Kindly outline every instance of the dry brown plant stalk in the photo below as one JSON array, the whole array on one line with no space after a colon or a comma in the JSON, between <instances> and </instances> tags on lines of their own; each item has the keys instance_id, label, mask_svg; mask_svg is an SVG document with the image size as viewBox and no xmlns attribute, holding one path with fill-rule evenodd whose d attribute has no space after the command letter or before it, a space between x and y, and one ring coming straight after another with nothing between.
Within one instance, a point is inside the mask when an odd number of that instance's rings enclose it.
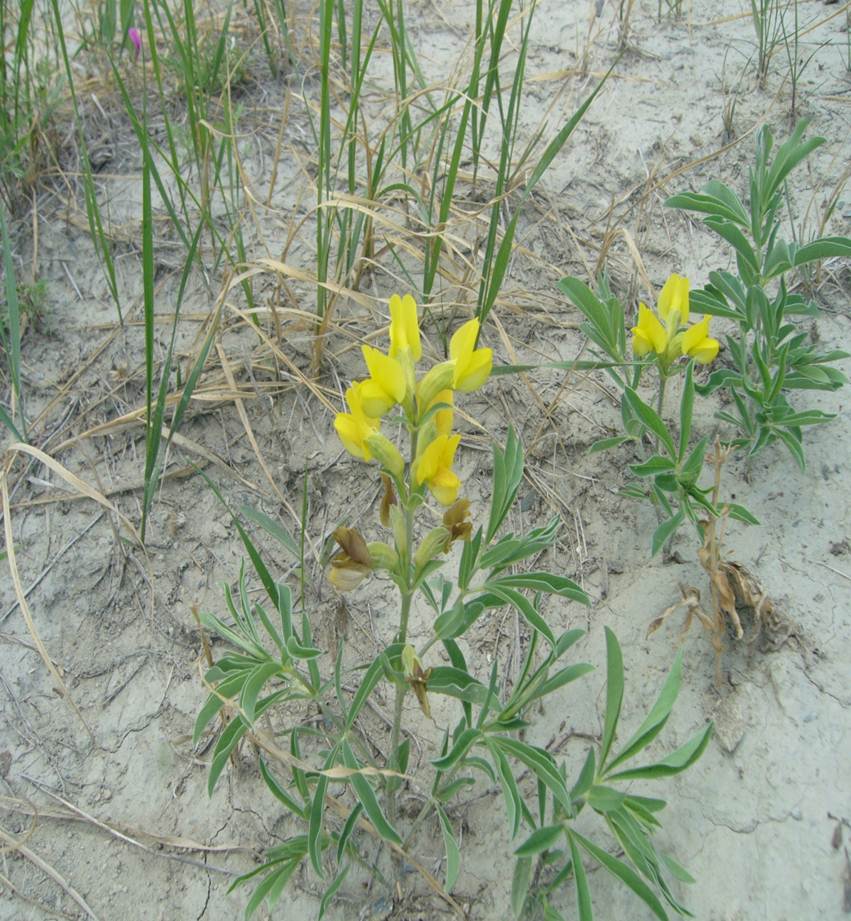
<instances>
[{"instance_id":1,"label":"dry brown plant stalk","mask_svg":"<svg viewBox=\"0 0 851 921\"><path fill-rule=\"evenodd\" d=\"M709 577L710 595L709 611L702 605L700 591L697 587L680 585L681 599L669 607L649 625L647 636L653 633L677 610L684 608L686 613L685 620L680 636L682 642L696 618L709 634L715 653L715 678L717 686L721 684L721 657L726 647L726 636L742 641L745 634L740 615L743 610L749 612L755 628L745 642L753 645L760 637L765 627L775 632L781 618L773 602L765 592L757 578L741 563L723 558L723 535L729 518L729 508L723 505L721 515L702 520L703 544L698 551L698 560ZM733 450L731 446L723 446L717 437L713 455L709 457L714 467L712 502L717 508L720 501L722 471Z\"/></svg>"}]
</instances>

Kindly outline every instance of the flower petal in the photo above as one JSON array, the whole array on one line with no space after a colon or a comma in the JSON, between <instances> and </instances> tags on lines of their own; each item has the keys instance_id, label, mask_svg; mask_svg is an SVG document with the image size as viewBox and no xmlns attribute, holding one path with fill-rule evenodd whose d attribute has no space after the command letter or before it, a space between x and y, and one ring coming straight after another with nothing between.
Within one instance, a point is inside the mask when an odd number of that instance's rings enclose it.
<instances>
[{"instance_id":1,"label":"flower petal","mask_svg":"<svg viewBox=\"0 0 851 921\"><path fill-rule=\"evenodd\" d=\"M456 500L460 488L461 482L458 476L450 469L441 469L429 482L429 489L436 500L444 506L451 506Z\"/></svg>"},{"instance_id":2,"label":"flower petal","mask_svg":"<svg viewBox=\"0 0 851 921\"><path fill-rule=\"evenodd\" d=\"M481 348L473 352L463 372L459 374L456 369L455 388L461 391L471 392L482 386L491 374L493 363L491 348Z\"/></svg>"},{"instance_id":3,"label":"flower petal","mask_svg":"<svg viewBox=\"0 0 851 921\"><path fill-rule=\"evenodd\" d=\"M657 303L657 311L666 325L671 326L676 314L679 313L678 321L683 324L688 323L689 313L689 282L687 278L673 273L667 280L659 296Z\"/></svg>"},{"instance_id":4,"label":"flower petal","mask_svg":"<svg viewBox=\"0 0 851 921\"><path fill-rule=\"evenodd\" d=\"M639 340L639 347L641 348L648 344L658 354L664 353L668 342L668 333L656 315L644 304L640 302L638 324L632 331ZM645 352L636 352L640 355L648 352L651 348L646 348Z\"/></svg>"},{"instance_id":5,"label":"flower petal","mask_svg":"<svg viewBox=\"0 0 851 921\"><path fill-rule=\"evenodd\" d=\"M374 348L364 345L362 349L363 356L371 377L371 381L379 386L391 401L390 405L400 402L404 399L406 391L406 380L404 370L399 362Z\"/></svg>"},{"instance_id":6,"label":"flower petal","mask_svg":"<svg viewBox=\"0 0 851 921\"><path fill-rule=\"evenodd\" d=\"M453 335L450 341L450 358L463 370L472 355L479 332L479 319L473 318L461 326Z\"/></svg>"},{"instance_id":7,"label":"flower petal","mask_svg":"<svg viewBox=\"0 0 851 921\"><path fill-rule=\"evenodd\" d=\"M364 441L362 428L354 414L338 413L335 417L334 426L341 441L346 450L355 457L368 462L372 459L368 447Z\"/></svg>"},{"instance_id":8,"label":"flower petal","mask_svg":"<svg viewBox=\"0 0 851 921\"><path fill-rule=\"evenodd\" d=\"M389 303L391 319L390 328L390 342L389 357L394 358L401 352L410 351L415 362L419 360L422 353L417 315L417 306L415 300L409 293L400 298L398 294L392 296Z\"/></svg>"}]
</instances>

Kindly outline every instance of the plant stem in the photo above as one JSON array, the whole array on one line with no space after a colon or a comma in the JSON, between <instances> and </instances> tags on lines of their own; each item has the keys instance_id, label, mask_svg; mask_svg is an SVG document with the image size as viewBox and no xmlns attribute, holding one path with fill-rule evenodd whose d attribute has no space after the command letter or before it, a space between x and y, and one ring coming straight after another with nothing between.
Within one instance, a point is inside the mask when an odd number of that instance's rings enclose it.
<instances>
[{"instance_id":1,"label":"plant stem","mask_svg":"<svg viewBox=\"0 0 851 921\"><path fill-rule=\"evenodd\" d=\"M660 384L658 393L656 410L658 415L662 418L668 376L660 373Z\"/></svg>"},{"instance_id":2,"label":"plant stem","mask_svg":"<svg viewBox=\"0 0 851 921\"><path fill-rule=\"evenodd\" d=\"M662 419L668 376L660 371L659 377L660 381L657 399L656 412L660 419ZM658 455L660 448L660 441L658 436L655 436L654 443L654 450Z\"/></svg>"},{"instance_id":3,"label":"plant stem","mask_svg":"<svg viewBox=\"0 0 851 921\"><path fill-rule=\"evenodd\" d=\"M404 507L405 527L405 548L397 548L401 556L405 578L405 588L401 592L400 620L397 641L404 646L407 640L407 633L411 604L414 591L413 550L413 517L414 513L411 501L413 482L413 468L416 458L418 435L417 427L413 427L410 440L411 450L408 472L409 490ZM404 700L409 685L402 680L397 686L396 690L390 746L390 765L395 767L401 732L401 723ZM393 824L397 817L396 791L398 787L397 778L389 778L387 786L387 809L389 821Z\"/></svg>"}]
</instances>

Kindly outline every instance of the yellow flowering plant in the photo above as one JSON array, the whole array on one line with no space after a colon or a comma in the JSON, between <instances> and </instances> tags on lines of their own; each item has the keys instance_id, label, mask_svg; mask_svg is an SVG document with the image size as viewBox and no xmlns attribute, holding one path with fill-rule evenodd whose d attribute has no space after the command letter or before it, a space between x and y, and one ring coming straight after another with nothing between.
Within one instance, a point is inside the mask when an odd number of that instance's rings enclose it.
<instances>
[{"instance_id":1,"label":"yellow flowering plant","mask_svg":"<svg viewBox=\"0 0 851 921\"><path fill-rule=\"evenodd\" d=\"M253 600L241 571L237 592L225 591L231 623L206 612L198 619L232 648L205 672L209 696L195 723L196 742L212 729L214 744L208 786L212 794L240 739L249 739L260 752L259 772L277 802L302 831L269 848L264 863L233 883L259 882L245 909L248 917L265 901L271 908L294 873L305 863L326 886L319 917L355 867L366 868L391 900L404 899L411 882L401 870L412 867L433 894L461 915L453 890L462 886L462 853L452 816L478 782L501 788L515 859L512 899L515 915L546 913L555 890L571 880L581 902L591 903L580 856L609 868L660 917L667 917L662 903L682 912L652 841L662 803L616 786L686 770L704 751L712 727L704 727L688 743L657 764L629 765L664 726L676 696L682 664L680 656L647 720L619 749L615 744L624 683L621 649L608 630L605 728L600 745L589 748L571 787L566 766L545 748L517 735L534 721L543 701L592 670L589 663L561 663L583 631L554 628L568 618L555 605L589 601L573 579L541 568L523 569L524 560L540 560L558 537L558 518L525 533L501 533L523 479L523 450L511 429L504 447L494 446L489 514L478 525L476 506L464 495L460 470L461 434L453 431L454 397L485 384L494 364L491 349L478 347L478 320L463 324L451 337L448 359L418 374L423 354L415 301L409 296L391 298L389 350L363 349L367 377L350 385L334 425L344 447L382 487L377 519L386 539L370 541L356 528L342 524L332 532L336 549L327 561L327 577L337 592L368 591L374 604L394 597L365 580L390 579L399 598L393 632L370 661L354 661L342 640L329 657L315 638L307 589L302 580L300 608L287 584L275 579L241 521L234 521L268 600ZM497 660L480 675L466 663L464 635L491 610L511 606L523 623L525 658L518 676L501 675ZM412 853L418 831L439 827L446 855L440 880ZM621 842L625 857L616 857L575 828L582 810L597 813ZM304 527L299 541L257 511L250 518L295 554L304 581ZM368 711L384 712L374 697L383 686L393 703L384 733ZM428 759L411 757L412 737L432 746ZM403 787L418 806L413 816L399 808ZM389 437L395 429L406 435L404 451ZM452 578L445 571L453 556L458 569ZM370 841L382 848L364 860ZM421 617L410 623L415 597Z\"/></svg>"},{"instance_id":2,"label":"yellow flowering plant","mask_svg":"<svg viewBox=\"0 0 851 921\"><path fill-rule=\"evenodd\" d=\"M709 272L709 282L693 295L704 314L726 319L737 332L725 338L730 363L714 370L699 391L707 395L717 391L726 392L728 408L719 411L716 418L733 427L734 433L724 441L753 455L772 443L783 443L803 471L805 467L803 432L806 427L829 422L835 414L791 404L790 397L808 390L834 391L847 384L847 377L835 364L850 357L847 351L835 349L824 351L797 319L802 316L812 318L820 313L816 304L801 294L793 293L792 272L804 273L821 260L851 258L851 238L844 236L821 237L801 244L784 240L780 216L786 205L784 194L786 176L825 140L818 137L803 140L807 123L803 120L772 157L773 135L766 126L757 135L755 160L750 172L750 198L747 207L732 189L716 181L709 182L700 193L683 192L667 200L666 206L703 214L703 224L733 249L737 271L720 270Z\"/></svg>"},{"instance_id":3,"label":"yellow flowering plant","mask_svg":"<svg viewBox=\"0 0 851 921\"><path fill-rule=\"evenodd\" d=\"M722 511L712 500L712 486L700 486L709 439L707 435L691 442L696 385L694 377L695 367L709 365L717 358L721 344L709 334L710 316L691 323L690 284L687 277L674 273L665 281L653 310L641 301L631 338L632 361L627 353L625 309L603 278L596 293L576 277L562 278L559 287L584 314L583 330L600 351L602 362L585 362L584 367L604 369L621 390L621 415L624 433L603 439L592 445L591 451L605 450L631 442L644 449L642 458L628 468L637 480L623 488L623 494L653 503L660 521L650 540L653 555L665 546L688 518L700 533L705 516L717 517ZM670 379L682 375L678 426L670 426L665 415L665 398ZM655 401L646 402L639 393L643 375L654 370ZM738 504L726 503L729 515L754 524L753 516Z\"/></svg>"}]
</instances>

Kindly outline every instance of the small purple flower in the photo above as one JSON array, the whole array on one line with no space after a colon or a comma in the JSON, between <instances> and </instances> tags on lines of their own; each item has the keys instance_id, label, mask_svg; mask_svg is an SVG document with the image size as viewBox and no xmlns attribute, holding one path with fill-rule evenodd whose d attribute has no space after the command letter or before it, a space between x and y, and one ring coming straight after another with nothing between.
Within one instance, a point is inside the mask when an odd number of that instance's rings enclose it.
<instances>
[{"instance_id":1,"label":"small purple flower","mask_svg":"<svg viewBox=\"0 0 851 921\"><path fill-rule=\"evenodd\" d=\"M135 49L135 56L138 57L142 49L142 39L140 31L137 28L131 27L127 31L127 35Z\"/></svg>"}]
</instances>

